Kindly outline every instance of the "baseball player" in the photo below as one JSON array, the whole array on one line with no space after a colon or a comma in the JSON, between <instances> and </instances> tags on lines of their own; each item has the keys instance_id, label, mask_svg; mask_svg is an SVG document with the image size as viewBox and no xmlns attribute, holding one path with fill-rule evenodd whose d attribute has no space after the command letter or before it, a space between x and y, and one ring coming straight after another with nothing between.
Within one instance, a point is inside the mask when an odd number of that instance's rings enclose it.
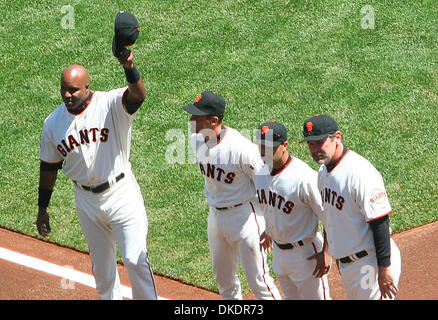
<instances>
[{"instance_id":1,"label":"baseball player","mask_svg":"<svg viewBox=\"0 0 438 320\"><path fill-rule=\"evenodd\" d=\"M51 232L47 210L52 192L56 182L58 169L63 169L65 175L73 181L77 211L81 227L88 245L92 262L92 271L95 278L98 295L102 299L122 299L117 268L116 242L119 247L123 260L129 274L134 299L157 299L154 277L149 263L146 242L148 227L147 216L141 191L133 174L129 160L132 123L146 95L146 91L140 74L133 63L133 54L129 50L129 56L119 56L119 62L123 66L128 83L127 87L106 92L94 91L90 89L88 71L81 65L71 65L63 71L61 81L61 95L64 102L45 119L41 137L40 154L40 173L37 226L39 234L45 237ZM124 26L124 20L132 21L132 15L121 15L119 23Z\"/></svg>"},{"instance_id":2,"label":"baseball player","mask_svg":"<svg viewBox=\"0 0 438 320\"><path fill-rule=\"evenodd\" d=\"M324 209L322 217L328 243L328 250L331 256L337 260L341 276L348 299L394 299L398 289L398 283L401 272L401 258L399 249L391 238L389 215L392 211L382 176L370 162L352 150L344 147L341 133L335 120L328 115L317 115L305 121L303 127L303 141L307 141L310 152L314 160L321 165L318 174L318 187L321 194Z\"/></svg>"},{"instance_id":3,"label":"baseball player","mask_svg":"<svg viewBox=\"0 0 438 320\"><path fill-rule=\"evenodd\" d=\"M282 299L270 275L266 254L259 246L259 239L264 229L264 220L259 207L253 182L254 168L263 165L257 146L247 139L234 129L221 124L225 110L225 100L215 92L207 91L197 95L194 103L182 108L192 115L190 119L193 135L193 148L195 152L197 164L205 181L204 191L209 208L208 225L208 239L213 268L213 273L218 285L220 295L225 300L242 299L241 286L237 275L239 258L242 265L249 285L256 297L260 299Z\"/></svg>"},{"instance_id":4,"label":"baseball player","mask_svg":"<svg viewBox=\"0 0 438 320\"><path fill-rule=\"evenodd\" d=\"M317 265L315 258L322 251L323 243L322 237L318 231L318 217L321 213L322 209L320 194L317 187L317 173L301 160L291 155L288 151L287 130L283 124L273 121L261 124L256 135L256 142L259 146L261 155L265 160L266 164L262 169L263 174L255 174L255 181L259 202L263 210L267 228L260 238L262 247L268 252L273 245L273 268L277 276L285 298L289 300L303 299L308 300L330 300L329 287L326 274L330 267L330 256L326 265Z\"/></svg>"}]
</instances>

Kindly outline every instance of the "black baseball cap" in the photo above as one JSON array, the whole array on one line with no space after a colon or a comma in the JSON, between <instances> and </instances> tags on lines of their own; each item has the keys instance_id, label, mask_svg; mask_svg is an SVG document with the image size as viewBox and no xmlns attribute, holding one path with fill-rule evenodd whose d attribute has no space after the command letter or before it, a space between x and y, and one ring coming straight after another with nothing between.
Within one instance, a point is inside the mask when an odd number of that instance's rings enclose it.
<instances>
[{"instance_id":1,"label":"black baseball cap","mask_svg":"<svg viewBox=\"0 0 438 320\"><path fill-rule=\"evenodd\" d=\"M303 134L304 138L299 142L310 141L310 140L315 141L324 139L331 134L335 133L338 129L338 125L336 121L331 117L327 115L318 115L318 114L306 120L303 125Z\"/></svg>"},{"instance_id":2,"label":"black baseball cap","mask_svg":"<svg viewBox=\"0 0 438 320\"><path fill-rule=\"evenodd\" d=\"M189 105L183 107L184 110L193 115L198 115L203 116L201 115L218 116L223 116L225 111L225 102L224 98L213 91L206 91L199 94L196 98L193 104Z\"/></svg>"},{"instance_id":3,"label":"black baseball cap","mask_svg":"<svg viewBox=\"0 0 438 320\"><path fill-rule=\"evenodd\" d=\"M119 11L116 16L114 26L114 34L112 46L112 49L114 56L119 57L127 51L131 52L125 48L132 45L136 42L138 37L140 29L139 24L135 16L131 13L123 11Z\"/></svg>"},{"instance_id":4,"label":"black baseball cap","mask_svg":"<svg viewBox=\"0 0 438 320\"><path fill-rule=\"evenodd\" d=\"M258 129L256 135L256 144L263 145L271 147L275 147L281 144L287 140L287 132L286 128L282 123L274 121L266 122L261 124Z\"/></svg>"}]
</instances>

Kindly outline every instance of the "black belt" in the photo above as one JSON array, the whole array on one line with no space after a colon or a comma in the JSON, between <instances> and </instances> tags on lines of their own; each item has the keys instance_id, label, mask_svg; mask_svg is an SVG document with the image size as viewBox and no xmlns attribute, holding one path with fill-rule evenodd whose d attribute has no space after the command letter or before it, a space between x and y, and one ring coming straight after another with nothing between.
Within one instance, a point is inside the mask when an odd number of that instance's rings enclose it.
<instances>
[{"instance_id":1,"label":"black belt","mask_svg":"<svg viewBox=\"0 0 438 320\"><path fill-rule=\"evenodd\" d=\"M110 186L109 182L108 181L106 182L101 184L93 187L82 185L80 185L84 190L93 192L94 193L101 193L107 190ZM122 173L116 177L115 180L117 182L124 178L124 173Z\"/></svg>"},{"instance_id":2,"label":"black belt","mask_svg":"<svg viewBox=\"0 0 438 320\"><path fill-rule=\"evenodd\" d=\"M274 241L279 248L283 250L292 249L298 245L299 246L303 246L304 244L305 243L301 240L298 241L294 243L287 243L283 244L277 243L274 239Z\"/></svg>"},{"instance_id":3,"label":"black belt","mask_svg":"<svg viewBox=\"0 0 438 320\"><path fill-rule=\"evenodd\" d=\"M367 251L366 250L362 250L362 251L356 253L350 256L347 256L340 259L338 260L342 263L350 263L364 257L368 255Z\"/></svg>"},{"instance_id":4,"label":"black belt","mask_svg":"<svg viewBox=\"0 0 438 320\"><path fill-rule=\"evenodd\" d=\"M244 204L242 203L240 203L233 206L225 207L216 207L217 210L223 210L235 208L240 206Z\"/></svg>"}]
</instances>

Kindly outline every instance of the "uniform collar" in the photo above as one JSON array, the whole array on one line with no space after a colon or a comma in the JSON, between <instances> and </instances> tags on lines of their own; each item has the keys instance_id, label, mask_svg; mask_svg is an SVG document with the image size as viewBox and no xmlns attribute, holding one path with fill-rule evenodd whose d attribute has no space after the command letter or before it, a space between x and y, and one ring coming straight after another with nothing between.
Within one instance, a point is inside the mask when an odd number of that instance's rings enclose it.
<instances>
[{"instance_id":1,"label":"uniform collar","mask_svg":"<svg viewBox=\"0 0 438 320\"><path fill-rule=\"evenodd\" d=\"M289 154L288 158L284 164L280 168L272 169L271 174L271 176L274 176L281 172L283 169L287 167L292 160L292 156Z\"/></svg>"},{"instance_id":2,"label":"uniform collar","mask_svg":"<svg viewBox=\"0 0 438 320\"><path fill-rule=\"evenodd\" d=\"M216 144L210 143L209 142L209 137L204 137L204 143L206 143L209 148L212 148L217 146L223 139L227 131L227 127L225 125L221 125L221 127L219 135L216 136Z\"/></svg>"},{"instance_id":3,"label":"uniform collar","mask_svg":"<svg viewBox=\"0 0 438 320\"><path fill-rule=\"evenodd\" d=\"M327 171L330 172L336 167L343 158L348 151L349 149L346 147L344 147L341 156L334 161L329 164L326 165Z\"/></svg>"},{"instance_id":4,"label":"uniform collar","mask_svg":"<svg viewBox=\"0 0 438 320\"><path fill-rule=\"evenodd\" d=\"M223 138L225 133L226 127L223 125L221 125L221 129L219 135L217 135L217 139L216 141L218 145L220 142Z\"/></svg>"}]
</instances>

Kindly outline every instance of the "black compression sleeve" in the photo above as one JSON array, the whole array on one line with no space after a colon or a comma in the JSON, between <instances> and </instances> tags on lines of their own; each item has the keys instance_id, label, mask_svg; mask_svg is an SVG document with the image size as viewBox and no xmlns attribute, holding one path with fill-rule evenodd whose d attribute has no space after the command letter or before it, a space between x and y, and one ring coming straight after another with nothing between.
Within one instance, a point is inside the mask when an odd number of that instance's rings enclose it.
<instances>
[{"instance_id":1,"label":"black compression sleeve","mask_svg":"<svg viewBox=\"0 0 438 320\"><path fill-rule=\"evenodd\" d=\"M122 97L122 101L125 107L127 112L132 115L133 114L139 109L143 102L144 101L133 103L129 103L127 98L129 91L130 90L126 90L124 95Z\"/></svg>"},{"instance_id":2,"label":"black compression sleeve","mask_svg":"<svg viewBox=\"0 0 438 320\"><path fill-rule=\"evenodd\" d=\"M373 232L373 235L376 252L378 266L390 266L390 256L391 252L390 245L389 219L388 215L385 216L369 223Z\"/></svg>"},{"instance_id":3,"label":"black compression sleeve","mask_svg":"<svg viewBox=\"0 0 438 320\"><path fill-rule=\"evenodd\" d=\"M40 161L40 169L43 171L55 171L61 169L62 169L63 160L62 162L51 164L53 163L47 163L43 161Z\"/></svg>"}]
</instances>

